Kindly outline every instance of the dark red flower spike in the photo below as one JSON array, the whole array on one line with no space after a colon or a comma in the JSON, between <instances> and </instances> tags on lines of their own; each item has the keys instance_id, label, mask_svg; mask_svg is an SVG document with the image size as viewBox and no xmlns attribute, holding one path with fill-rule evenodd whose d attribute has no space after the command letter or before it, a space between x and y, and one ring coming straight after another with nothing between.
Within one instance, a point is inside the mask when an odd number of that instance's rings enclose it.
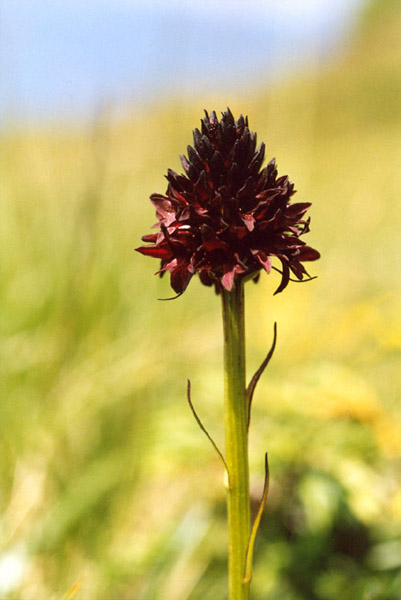
<instances>
[{"instance_id":1,"label":"dark red flower spike","mask_svg":"<svg viewBox=\"0 0 401 600\"><path fill-rule=\"evenodd\" d=\"M308 275L302 263L319 259L319 253L299 238L309 230L309 219L303 218L311 203L289 203L295 188L286 176L278 177L274 158L261 171L265 150L263 142L256 148L256 134L248 129L248 119L242 116L236 121L228 108L219 122L214 111L209 115L205 110L205 116L201 121L201 130L195 129L193 133L194 145L187 148L188 157L180 156L185 175L179 175L170 169L167 174L168 186L165 196L153 193L151 200L155 208L160 232L142 237L149 245L136 248L140 253L158 258L161 262L160 275L170 271L171 287L180 295L187 287L193 275L197 273L204 285L215 285L217 292L223 287L230 292L235 282L243 278L255 279L262 268L268 273L272 268L272 258L277 258L281 263L282 280L275 293L281 292L289 284L291 271L299 281Z\"/></svg>"}]
</instances>

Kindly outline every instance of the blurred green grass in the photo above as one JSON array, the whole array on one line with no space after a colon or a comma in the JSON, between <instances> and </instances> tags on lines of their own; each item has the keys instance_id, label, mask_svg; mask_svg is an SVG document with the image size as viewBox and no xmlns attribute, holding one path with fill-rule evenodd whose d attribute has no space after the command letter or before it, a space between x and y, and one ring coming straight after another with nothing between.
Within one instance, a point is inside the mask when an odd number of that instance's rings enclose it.
<instances>
[{"instance_id":1,"label":"blurred green grass","mask_svg":"<svg viewBox=\"0 0 401 600\"><path fill-rule=\"evenodd\" d=\"M50 131L33 129L6 133L2 137L1 302L1 344L0 464L1 496L0 597L13 599L64 598L147 600L203 600L226 597L225 502L220 463L191 416L185 400L186 379L191 377L194 403L208 428L222 446L222 348L219 298L196 282L175 302L157 302L157 298L171 296L168 281L152 277L157 265L132 251L155 219L148 197L153 191L164 191L166 167L180 170L178 154L184 152L204 108L248 113L251 127L267 145L267 156L276 155L280 173L288 173L297 186L299 201L312 201L310 244L322 251L322 259L311 267L318 280L304 285L293 284L283 295L272 297L278 278L274 273L247 288L248 371L252 375L270 344L274 320L279 323L278 349L255 395L251 440L252 494L256 507L263 483L263 453L269 451L272 476L271 491L257 546L253 599L312 600L401 600L401 498L398 469L401 450L400 372L401 324L400 302L401 150L401 13L397 2L372 3L342 53L327 66L307 69L267 90L255 90L248 97L226 98L217 95L138 111L116 122L101 112L92 122L64 125Z\"/></svg>"}]
</instances>

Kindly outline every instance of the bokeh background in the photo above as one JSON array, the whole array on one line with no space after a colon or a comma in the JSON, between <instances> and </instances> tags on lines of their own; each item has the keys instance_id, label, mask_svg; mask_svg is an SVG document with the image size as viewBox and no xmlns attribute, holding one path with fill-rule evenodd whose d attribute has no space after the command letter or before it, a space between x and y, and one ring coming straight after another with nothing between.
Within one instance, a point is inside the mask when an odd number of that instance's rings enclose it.
<instances>
[{"instance_id":1,"label":"bokeh background","mask_svg":"<svg viewBox=\"0 0 401 600\"><path fill-rule=\"evenodd\" d=\"M171 295L167 279L153 277L157 264L133 251L155 220L149 194L164 191L166 168L180 169L179 159L205 109L249 114L251 128L266 142L268 158L276 156L281 174L289 174L296 185L298 201L312 201L310 244L322 252L321 260L310 267L317 281L290 285L283 294L272 297L280 276L272 274L247 288L248 375L257 368L271 343L274 321L278 321L278 347L255 395L250 439L252 499L256 508L263 485L263 454L269 450L272 486L256 546L253 600L401 600L401 302L401 169L401 5L398 0L312 1L176 1L59 2L1 1L1 223L0 598L19 600L213 600L226 598L225 496L220 461L191 415L185 400L186 378L191 378L194 404L209 430L222 447L222 339L219 298L194 280L181 298L169 303L156 300Z\"/></svg>"}]
</instances>

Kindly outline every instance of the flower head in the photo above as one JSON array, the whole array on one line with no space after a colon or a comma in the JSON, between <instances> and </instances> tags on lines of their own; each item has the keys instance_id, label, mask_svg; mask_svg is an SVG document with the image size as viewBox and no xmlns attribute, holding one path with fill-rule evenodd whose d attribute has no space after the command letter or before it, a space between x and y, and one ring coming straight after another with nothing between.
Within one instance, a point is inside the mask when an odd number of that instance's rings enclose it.
<instances>
[{"instance_id":1,"label":"flower head","mask_svg":"<svg viewBox=\"0 0 401 600\"><path fill-rule=\"evenodd\" d=\"M241 115L236 122L228 108L219 121L214 111L209 115L206 111L201 123L201 130L195 129L193 133L194 145L187 148L188 157L180 156L185 175L180 175L169 169L167 176L168 184L166 195L152 194L151 200L156 210L158 232L143 236L142 240L150 245L138 247L137 252L161 259L160 276L169 271L171 278L171 285L175 292L182 293L197 272L203 284L215 285L217 292L223 288L230 291L237 280L244 278L256 278L262 268L268 273L272 270L272 258L276 257L281 263L282 280L275 293L281 292L288 284L291 271L299 281L307 274L302 262L319 259L319 253L304 243L299 237L309 230L309 219L303 218L311 203L289 203L295 187L286 176L278 177L274 158L261 170L266 146L262 143L256 149L256 134L248 129L248 119Z\"/></svg>"}]
</instances>

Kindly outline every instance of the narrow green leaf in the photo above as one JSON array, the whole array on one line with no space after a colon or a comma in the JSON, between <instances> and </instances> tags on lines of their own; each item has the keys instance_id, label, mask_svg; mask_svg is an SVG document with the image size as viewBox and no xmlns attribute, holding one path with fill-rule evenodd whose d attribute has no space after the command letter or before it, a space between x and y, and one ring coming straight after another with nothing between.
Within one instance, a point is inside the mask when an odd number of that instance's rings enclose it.
<instances>
[{"instance_id":1,"label":"narrow green leaf","mask_svg":"<svg viewBox=\"0 0 401 600\"><path fill-rule=\"evenodd\" d=\"M272 345L266 357L258 369L253 376L246 390L247 401L248 405L248 415L247 426L249 431L250 420L251 416L251 410L253 395L257 384L263 372L272 358L275 349L277 338L277 324L275 321L274 326L274 333Z\"/></svg>"},{"instance_id":2,"label":"narrow green leaf","mask_svg":"<svg viewBox=\"0 0 401 600\"><path fill-rule=\"evenodd\" d=\"M263 492L261 502L256 516L251 531L246 554L245 564L244 583L246 584L250 582L252 578L253 555L254 549L254 545L257 533L267 498L269 489L269 476L268 455L266 452L265 457L265 476Z\"/></svg>"},{"instance_id":3,"label":"narrow green leaf","mask_svg":"<svg viewBox=\"0 0 401 600\"><path fill-rule=\"evenodd\" d=\"M226 474L227 474L229 486L230 486L229 473L227 465L224 457L222 453L213 439L205 428L196 412L191 400L191 385L190 380L187 380L187 400L193 414L200 428L205 434L213 446L220 458L223 464Z\"/></svg>"}]
</instances>

